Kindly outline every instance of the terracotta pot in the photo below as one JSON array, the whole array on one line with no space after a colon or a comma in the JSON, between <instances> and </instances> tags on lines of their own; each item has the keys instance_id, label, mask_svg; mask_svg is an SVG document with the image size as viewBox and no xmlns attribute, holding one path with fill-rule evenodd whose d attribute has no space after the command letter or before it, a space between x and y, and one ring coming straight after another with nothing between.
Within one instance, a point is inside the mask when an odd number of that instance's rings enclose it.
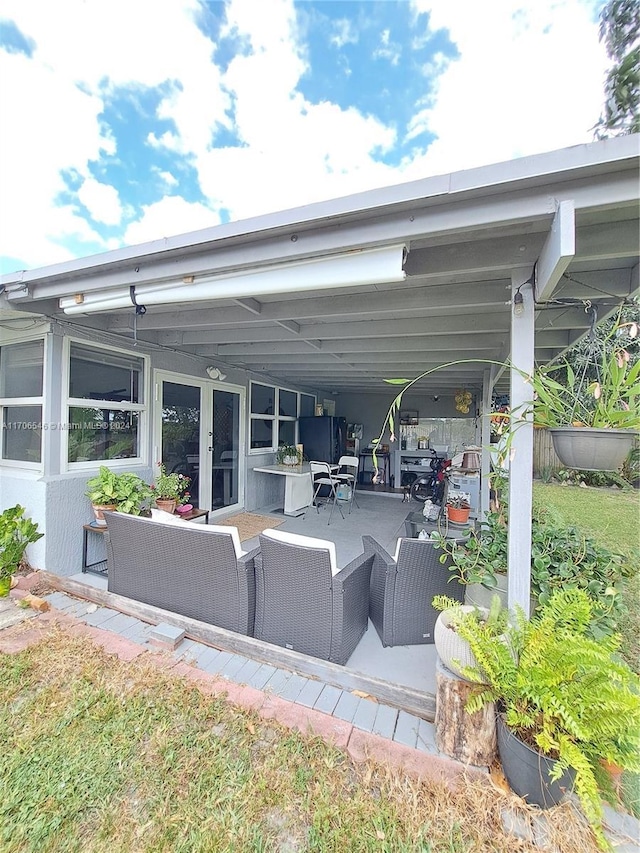
<instances>
[{"instance_id":1,"label":"terracotta pot","mask_svg":"<svg viewBox=\"0 0 640 853\"><path fill-rule=\"evenodd\" d=\"M156 499L155 503L158 509L173 514L176 508L177 501L175 499L171 500Z\"/></svg>"},{"instance_id":2,"label":"terracotta pot","mask_svg":"<svg viewBox=\"0 0 640 853\"><path fill-rule=\"evenodd\" d=\"M94 504L93 508L96 519L96 523L100 526L106 526L106 521L104 517L104 511L116 511L118 505L114 504L102 505L98 505Z\"/></svg>"},{"instance_id":3,"label":"terracotta pot","mask_svg":"<svg viewBox=\"0 0 640 853\"><path fill-rule=\"evenodd\" d=\"M454 523L465 523L468 521L470 513L470 508L455 508L447 505L447 515L450 521Z\"/></svg>"}]
</instances>

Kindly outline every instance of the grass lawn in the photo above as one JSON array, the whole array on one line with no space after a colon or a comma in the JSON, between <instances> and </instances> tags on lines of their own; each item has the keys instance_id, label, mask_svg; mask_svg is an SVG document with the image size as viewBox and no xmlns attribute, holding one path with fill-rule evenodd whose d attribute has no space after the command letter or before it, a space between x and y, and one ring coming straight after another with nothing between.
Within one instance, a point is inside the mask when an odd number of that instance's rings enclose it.
<instances>
[{"instance_id":1,"label":"grass lawn","mask_svg":"<svg viewBox=\"0 0 640 853\"><path fill-rule=\"evenodd\" d=\"M0 757L0 849L5 853L63 853L67 851L117 853L173 853L339 851L372 851L440 853L540 851L502 832L501 808L520 801L489 784L471 783L455 794L441 785L410 780L400 773L372 764L356 765L341 751L229 706L224 700L205 696L180 677L158 670L142 657L125 664L84 640L58 632L18 655L3 655L0 661L0 725L4 736ZM595 851L591 836L567 805L548 812L552 828L551 846L566 853Z\"/></svg>"},{"instance_id":2,"label":"grass lawn","mask_svg":"<svg viewBox=\"0 0 640 853\"><path fill-rule=\"evenodd\" d=\"M612 551L624 554L631 558L635 553L637 566L637 558L640 551L640 492L636 490L618 490L567 485L547 484L536 482L534 486L534 498L544 504L554 508L559 512L567 523L579 527L585 534L589 534Z\"/></svg>"}]
</instances>

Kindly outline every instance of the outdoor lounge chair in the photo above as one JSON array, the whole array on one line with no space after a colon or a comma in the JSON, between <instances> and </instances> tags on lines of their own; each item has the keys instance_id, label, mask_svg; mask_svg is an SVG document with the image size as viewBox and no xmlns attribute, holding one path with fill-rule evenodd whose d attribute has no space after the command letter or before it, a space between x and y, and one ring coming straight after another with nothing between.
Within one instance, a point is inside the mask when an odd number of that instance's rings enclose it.
<instances>
[{"instance_id":1,"label":"outdoor lounge chair","mask_svg":"<svg viewBox=\"0 0 640 853\"><path fill-rule=\"evenodd\" d=\"M107 529L108 591L139 601L252 637L255 612L255 586L254 561L258 548L246 554L241 551L237 528L208 525L169 518L166 523L114 512L105 513Z\"/></svg>"},{"instance_id":2,"label":"outdoor lounge chair","mask_svg":"<svg viewBox=\"0 0 640 853\"><path fill-rule=\"evenodd\" d=\"M338 664L345 665L367 628L370 571L374 555L361 555L340 571L337 567L335 545L329 541L267 529L260 536L260 553L256 560L256 607L255 638Z\"/></svg>"},{"instance_id":3,"label":"outdoor lounge chair","mask_svg":"<svg viewBox=\"0 0 640 853\"><path fill-rule=\"evenodd\" d=\"M371 574L369 615L384 646L412 645L433 643L435 621L438 615L431 604L433 596L443 594L462 602L464 596L464 586L455 582L448 583L450 562L440 563L442 551L435 548L431 540L399 538L395 556L391 557L373 537L363 536L364 553L374 558Z\"/></svg>"}]
</instances>

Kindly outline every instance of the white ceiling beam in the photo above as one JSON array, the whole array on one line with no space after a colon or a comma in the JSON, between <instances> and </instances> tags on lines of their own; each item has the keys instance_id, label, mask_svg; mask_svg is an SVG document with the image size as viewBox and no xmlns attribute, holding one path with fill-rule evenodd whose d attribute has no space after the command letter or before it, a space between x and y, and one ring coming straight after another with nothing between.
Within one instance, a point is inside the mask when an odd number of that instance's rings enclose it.
<instances>
[{"instance_id":1,"label":"white ceiling beam","mask_svg":"<svg viewBox=\"0 0 640 853\"><path fill-rule=\"evenodd\" d=\"M550 299L557 285L576 253L575 212L575 207L572 200L565 200L559 204L548 235L536 264L534 280L534 295L536 303L544 303Z\"/></svg>"},{"instance_id":2,"label":"white ceiling beam","mask_svg":"<svg viewBox=\"0 0 640 853\"><path fill-rule=\"evenodd\" d=\"M319 317L326 318L351 315L358 316L392 311L397 314L414 311L417 306L426 311L437 309L457 309L469 304L469 286L472 290L474 305L492 307L505 304L508 299L509 279L479 282L462 286L448 284L425 288L400 286L392 294L372 292L367 288L358 289L351 295L322 296L261 303L261 312L253 318L233 307L210 308L205 305L189 310L158 310L150 308L144 316L138 318L138 329L158 329L185 326L191 328L207 327L211 328L242 323L288 320L299 320ZM130 328L130 315L113 316L110 329Z\"/></svg>"},{"instance_id":3,"label":"white ceiling beam","mask_svg":"<svg viewBox=\"0 0 640 853\"><path fill-rule=\"evenodd\" d=\"M247 298L243 299L237 299L233 300L237 305L256 315L260 315L262 307L260 302L258 300L251 298Z\"/></svg>"}]
</instances>

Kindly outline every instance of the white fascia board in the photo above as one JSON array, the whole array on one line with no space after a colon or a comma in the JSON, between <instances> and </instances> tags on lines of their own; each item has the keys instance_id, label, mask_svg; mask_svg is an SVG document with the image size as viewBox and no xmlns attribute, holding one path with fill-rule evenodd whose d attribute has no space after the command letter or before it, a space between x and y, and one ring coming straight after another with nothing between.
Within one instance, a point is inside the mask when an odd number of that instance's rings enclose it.
<instances>
[{"instance_id":1,"label":"white fascia board","mask_svg":"<svg viewBox=\"0 0 640 853\"><path fill-rule=\"evenodd\" d=\"M37 269L20 271L0 277L0 284L28 283L67 277L67 286L70 278L98 275L118 266L129 265L131 278L137 262L147 262L156 257L200 253L208 244L242 241L248 237L265 237L300 226L301 230L325 227L333 220L351 220L420 201L423 205L444 198L472 193L475 197L481 191L488 195L504 192L507 186L516 191L521 183L546 184L563 173L571 180L584 169L595 175L615 171L626 160L637 159L639 134L635 134L573 147L496 164L373 190L341 198L225 224L192 232Z\"/></svg>"}]
</instances>

